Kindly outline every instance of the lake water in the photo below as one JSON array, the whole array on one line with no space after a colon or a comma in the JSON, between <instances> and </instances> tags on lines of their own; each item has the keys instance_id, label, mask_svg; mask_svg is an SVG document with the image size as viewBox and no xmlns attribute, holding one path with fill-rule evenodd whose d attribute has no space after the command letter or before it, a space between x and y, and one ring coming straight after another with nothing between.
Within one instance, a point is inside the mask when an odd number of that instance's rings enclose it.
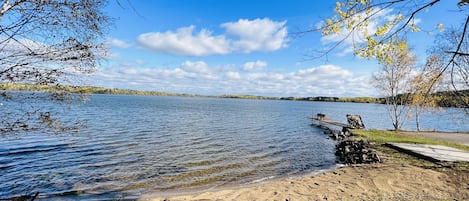
<instances>
[{"instance_id":1,"label":"lake water","mask_svg":"<svg viewBox=\"0 0 469 201\"><path fill-rule=\"evenodd\" d=\"M360 114L369 128L390 128L384 105L348 103L229 99L170 97L124 96L114 95L95 95L85 104L70 108L63 118L76 117L88 121L88 126L73 134L50 134L39 132L33 132L1 136L0 147L0 199L39 192L41 198L55 200L109 199L146 197L163 193L200 190L257 183L265 180L313 172L335 167L335 142L331 140L318 129L309 125L312 123L308 117L319 112L324 113L334 120L345 121L345 114ZM454 131L469 130L461 111L457 109L446 109L421 119L423 126L427 129Z\"/></svg>"}]
</instances>

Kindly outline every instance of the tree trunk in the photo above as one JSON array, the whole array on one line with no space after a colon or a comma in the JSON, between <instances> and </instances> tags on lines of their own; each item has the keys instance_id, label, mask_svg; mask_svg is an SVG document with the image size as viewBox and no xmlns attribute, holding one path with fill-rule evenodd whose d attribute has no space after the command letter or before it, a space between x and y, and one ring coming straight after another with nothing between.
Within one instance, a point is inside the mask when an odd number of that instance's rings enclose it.
<instances>
[{"instance_id":1,"label":"tree trunk","mask_svg":"<svg viewBox=\"0 0 469 201\"><path fill-rule=\"evenodd\" d=\"M415 114L416 128L417 131L420 131L420 127L419 116L418 106L416 106L415 109Z\"/></svg>"}]
</instances>

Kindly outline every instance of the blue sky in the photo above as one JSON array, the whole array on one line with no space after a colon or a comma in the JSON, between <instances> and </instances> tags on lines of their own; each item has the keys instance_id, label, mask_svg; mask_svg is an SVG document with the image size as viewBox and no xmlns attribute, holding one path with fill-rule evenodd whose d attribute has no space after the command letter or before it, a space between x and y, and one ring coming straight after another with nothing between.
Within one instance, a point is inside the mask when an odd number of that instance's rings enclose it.
<instances>
[{"instance_id":1,"label":"blue sky","mask_svg":"<svg viewBox=\"0 0 469 201\"><path fill-rule=\"evenodd\" d=\"M343 96L347 97L380 95L370 84L371 74L380 68L375 62L355 57L348 50L350 44L346 43L332 52L326 57L311 59L315 51L333 43L335 37L324 37L318 32L300 35L294 33L315 28L325 19L333 15L334 1L297 0L293 1L279 0L157 0L153 1L132 1L130 5L124 0L121 7L112 1L105 11L116 20L106 39L110 51L107 60L101 64L95 75L90 78L89 84L97 86L127 89L213 95L232 94L244 94L274 96ZM418 17L418 25L427 30L432 30L439 22L448 26L460 24L460 12L451 12L457 9L455 1L443 1ZM409 41L420 59L424 60L426 52L433 42L435 36L424 32L409 35ZM396 14L392 9L382 17Z\"/></svg>"}]
</instances>

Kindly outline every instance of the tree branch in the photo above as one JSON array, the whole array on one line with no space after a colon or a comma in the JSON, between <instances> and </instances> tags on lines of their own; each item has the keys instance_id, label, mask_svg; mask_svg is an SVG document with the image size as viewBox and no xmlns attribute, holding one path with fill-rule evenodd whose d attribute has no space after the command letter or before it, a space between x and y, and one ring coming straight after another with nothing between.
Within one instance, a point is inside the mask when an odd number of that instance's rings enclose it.
<instances>
[{"instance_id":1,"label":"tree branch","mask_svg":"<svg viewBox=\"0 0 469 201\"><path fill-rule=\"evenodd\" d=\"M414 19L415 15L424 9L432 6L436 3L442 0L435 0L431 2L430 2L423 6L419 8L412 12L410 16L406 22L403 25L393 32L386 37L381 40L382 41L388 40L389 39L396 34L400 32L406 27L408 26L412 19Z\"/></svg>"},{"instance_id":2,"label":"tree branch","mask_svg":"<svg viewBox=\"0 0 469 201\"><path fill-rule=\"evenodd\" d=\"M454 54L458 56L469 56L469 53L460 52L454 51L443 51L446 53L450 54Z\"/></svg>"}]
</instances>

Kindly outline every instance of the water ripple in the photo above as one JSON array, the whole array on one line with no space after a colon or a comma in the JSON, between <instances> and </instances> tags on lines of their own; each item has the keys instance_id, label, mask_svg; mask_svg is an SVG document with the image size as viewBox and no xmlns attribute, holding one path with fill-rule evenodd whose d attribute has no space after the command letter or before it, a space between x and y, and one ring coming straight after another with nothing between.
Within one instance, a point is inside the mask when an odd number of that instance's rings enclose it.
<instances>
[{"instance_id":1,"label":"water ripple","mask_svg":"<svg viewBox=\"0 0 469 201\"><path fill-rule=\"evenodd\" d=\"M199 188L209 188L217 186L248 183L284 175L302 173L327 168L333 165L335 160L333 142L322 135L320 131L310 127L304 111L310 111L311 103L303 102L270 101L161 97L117 96L93 96L90 102L70 111L69 115L80 115L89 120L88 127L82 129L78 135L57 135L32 132L20 137L10 137L0 143L0 198L8 198L39 191L42 199L57 200L108 199L125 197L134 198L146 194L164 191Z\"/></svg>"}]
</instances>

